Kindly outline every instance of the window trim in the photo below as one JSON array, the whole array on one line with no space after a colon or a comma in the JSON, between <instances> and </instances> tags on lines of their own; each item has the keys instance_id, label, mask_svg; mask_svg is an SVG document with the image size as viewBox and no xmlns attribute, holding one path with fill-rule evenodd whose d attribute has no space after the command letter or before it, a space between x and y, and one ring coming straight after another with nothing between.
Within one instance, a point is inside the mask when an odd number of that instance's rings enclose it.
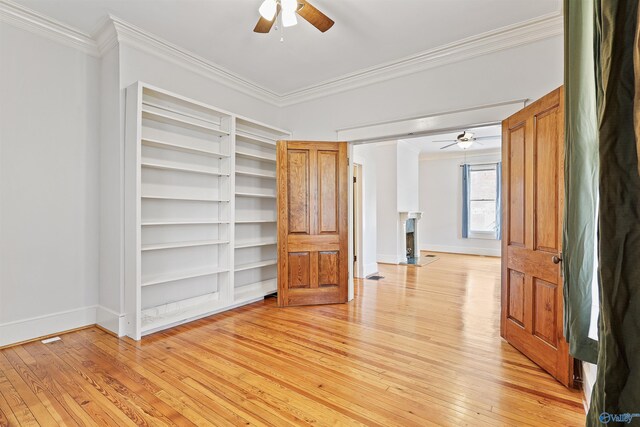
<instances>
[{"instance_id":1,"label":"window trim","mask_svg":"<svg viewBox=\"0 0 640 427\"><path fill-rule=\"evenodd\" d=\"M469 165L469 178L467 182L468 208L470 210L472 201L490 201L496 203L499 196L497 190L493 199L471 199L471 173L475 171L494 171L497 179L497 172L498 162L490 162L492 163L472 164ZM470 212L467 216L467 239L476 239L495 240L496 236L497 230L489 231L473 230L471 226L471 217Z\"/></svg>"}]
</instances>

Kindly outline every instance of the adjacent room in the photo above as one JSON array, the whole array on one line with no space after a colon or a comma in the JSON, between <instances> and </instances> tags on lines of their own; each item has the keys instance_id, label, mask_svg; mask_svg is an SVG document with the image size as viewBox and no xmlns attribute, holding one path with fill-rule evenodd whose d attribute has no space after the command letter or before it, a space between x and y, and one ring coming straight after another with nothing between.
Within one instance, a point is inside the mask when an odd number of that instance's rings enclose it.
<instances>
[{"instance_id":1,"label":"adjacent room","mask_svg":"<svg viewBox=\"0 0 640 427\"><path fill-rule=\"evenodd\" d=\"M635 259L640 250L640 90L638 1L555 0L0 0L0 426L250 425L485 426L575 426L640 425L639 299L640 273Z\"/></svg>"}]
</instances>

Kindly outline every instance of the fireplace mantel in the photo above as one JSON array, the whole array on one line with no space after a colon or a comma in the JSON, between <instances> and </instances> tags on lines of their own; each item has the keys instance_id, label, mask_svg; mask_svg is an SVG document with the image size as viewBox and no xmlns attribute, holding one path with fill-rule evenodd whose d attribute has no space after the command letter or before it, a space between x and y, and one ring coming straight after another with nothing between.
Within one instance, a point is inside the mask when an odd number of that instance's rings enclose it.
<instances>
[{"instance_id":1,"label":"fireplace mantel","mask_svg":"<svg viewBox=\"0 0 640 427\"><path fill-rule=\"evenodd\" d=\"M399 241L401 244L399 248L398 259L401 260L406 260L406 262L400 261L400 263L406 263L413 264L418 263L420 258L419 243L419 230L418 223L422 216L423 212L413 211L399 211L399 230L400 234ZM411 229L408 231L407 224L410 220L412 224Z\"/></svg>"},{"instance_id":2,"label":"fireplace mantel","mask_svg":"<svg viewBox=\"0 0 640 427\"><path fill-rule=\"evenodd\" d=\"M399 211L400 219L403 222L410 218L414 218L418 220L420 220L422 216L422 212L413 211L409 212L404 211Z\"/></svg>"}]
</instances>

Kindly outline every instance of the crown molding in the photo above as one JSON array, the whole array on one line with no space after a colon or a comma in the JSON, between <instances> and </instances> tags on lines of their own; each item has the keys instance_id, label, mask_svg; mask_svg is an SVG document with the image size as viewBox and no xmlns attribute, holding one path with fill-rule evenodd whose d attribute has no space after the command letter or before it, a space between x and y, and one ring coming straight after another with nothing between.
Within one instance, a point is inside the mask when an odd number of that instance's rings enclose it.
<instances>
[{"instance_id":1,"label":"crown molding","mask_svg":"<svg viewBox=\"0 0 640 427\"><path fill-rule=\"evenodd\" d=\"M156 36L117 17L110 15L110 20L114 26L118 42L130 45L136 48L187 68L206 77L224 84L241 92L269 103L278 106L279 95L212 62L200 56Z\"/></svg>"},{"instance_id":2,"label":"crown molding","mask_svg":"<svg viewBox=\"0 0 640 427\"><path fill-rule=\"evenodd\" d=\"M562 11L557 11L552 13L533 19L476 35L445 45L397 60L392 61L352 73L280 95L280 106L287 106L377 83L448 64L463 61L484 55L509 49L563 34L564 30Z\"/></svg>"},{"instance_id":3,"label":"crown molding","mask_svg":"<svg viewBox=\"0 0 640 427\"><path fill-rule=\"evenodd\" d=\"M69 26L61 22L18 4L8 0L0 0L0 20L14 26L55 41L77 49L92 56L100 56L96 42L91 36Z\"/></svg>"},{"instance_id":4,"label":"crown molding","mask_svg":"<svg viewBox=\"0 0 640 427\"><path fill-rule=\"evenodd\" d=\"M366 86L437 67L516 47L563 34L563 20L561 11L473 36L410 56L378 65L286 93L277 93L218 65L196 54L160 38L117 17L110 15L102 22L97 31L90 35L9 0L0 0L0 20L15 26L75 48L92 56L99 57L120 43L124 43L182 66L234 89L278 107L284 107Z\"/></svg>"}]
</instances>

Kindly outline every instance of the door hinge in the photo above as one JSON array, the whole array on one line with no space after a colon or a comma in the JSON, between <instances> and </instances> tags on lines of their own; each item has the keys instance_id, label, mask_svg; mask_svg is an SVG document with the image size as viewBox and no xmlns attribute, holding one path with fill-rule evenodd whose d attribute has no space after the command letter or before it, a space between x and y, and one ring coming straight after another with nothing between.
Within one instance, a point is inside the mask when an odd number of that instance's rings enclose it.
<instances>
[{"instance_id":1,"label":"door hinge","mask_svg":"<svg viewBox=\"0 0 640 427\"><path fill-rule=\"evenodd\" d=\"M353 179L353 183L356 183L357 181L357 179L354 175Z\"/></svg>"},{"instance_id":2,"label":"door hinge","mask_svg":"<svg viewBox=\"0 0 640 427\"><path fill-rule=\"evenodd\" d=\"M357 255L354 255L354 262L357 262Z\"/></svg>"}]
</instances>

